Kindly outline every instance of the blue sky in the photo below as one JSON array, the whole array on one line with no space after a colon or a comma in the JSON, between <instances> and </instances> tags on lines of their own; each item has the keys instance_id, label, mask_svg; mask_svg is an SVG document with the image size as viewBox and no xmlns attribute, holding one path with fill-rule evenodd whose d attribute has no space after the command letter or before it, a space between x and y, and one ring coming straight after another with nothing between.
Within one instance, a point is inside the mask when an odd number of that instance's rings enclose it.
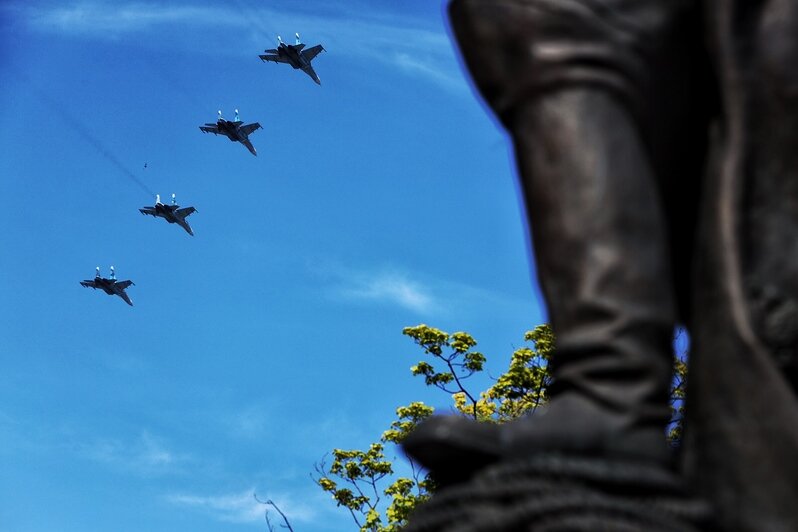
<instances>
[{"instance_id":1,"label":"blue sky","mask_svg":"<svg viewBox=\"0 0 798 532\"><path fill-rule=\"evenodd\" d=\"M298 531L351 530L350 517L309 480L315 462L334 447L363 448L390 425L396 407L420 399L445 409L450 401L409 375L422 353L400 332L404 326L426 323L449 331L468 330L478 339L494 376L504 370L524 331L545 320L538 293L531 279L528 246L506 138L472 92L448 36L442 3L425 1L266 2L8 0L0 5L0 101L3 108L0 167L0 300L0 529L12 531L176 531L266 530L261 511L251 493L276 500ZM326 50L313 62L322 85L287 66L261 63L256 55L275 45L277 33L289 40L297 30L308 45L323 44ZM198 126L239 108L242 119L264 126L251 136L258 158L226 139L200 133ZM197 236L137 212L155 201L150 193L177 194L178 203L198 209L189 219ZM109 266L136 283L129 291L135 307L77 284Z\"/></svg>"}]
</instances>

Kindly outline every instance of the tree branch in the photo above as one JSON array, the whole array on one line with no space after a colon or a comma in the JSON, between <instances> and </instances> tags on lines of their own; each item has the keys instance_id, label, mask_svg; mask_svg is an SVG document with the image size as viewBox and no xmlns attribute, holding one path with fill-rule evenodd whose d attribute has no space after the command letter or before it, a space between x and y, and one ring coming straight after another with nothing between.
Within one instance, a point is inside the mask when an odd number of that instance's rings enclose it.
<instances>
[{"instance_id":1,"label":"tree branch","mask_svg":"<svg viewBox=\"0 0 798 532\"><path fill-rule=\"evenodd\" d=\"M450 359L448 358L444 358L454 378L457 385L460 389L469 399L472 403L473 407L473 416L476 421L478 419L477 410L477 402L469 392L465 388L458 377L456 372Z\"/></svg>"},{"instance_id":2,"label":"tree branch","mask_svg":"<svg viewBox=\"0 0 798 532\"><path fill-rule=\"evenodd\" d=\"M270 499L263 501L258 498L257 494L253 493L253 495L256 501L261 504L268 505L274 508L282 518L285 524L280 526L283 528L287 528L290 532L293 532L293 529L287 517L277 505ZM270 531L273 531L274 529L268 517L268 510L266 510L265 517L268 526Z\"/></svg>"}]
</instances>

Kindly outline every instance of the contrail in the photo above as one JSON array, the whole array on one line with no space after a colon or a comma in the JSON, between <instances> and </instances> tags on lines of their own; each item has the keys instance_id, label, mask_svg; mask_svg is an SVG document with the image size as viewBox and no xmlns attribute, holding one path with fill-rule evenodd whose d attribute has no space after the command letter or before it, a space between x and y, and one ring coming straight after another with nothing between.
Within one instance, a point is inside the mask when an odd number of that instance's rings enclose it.
<instances>
[{"instance_id":1,"label":"contrail","mask_svg":"<svg viewBox=\"0 0 798 532\"><path fill-rule=\"evenodd\" d=\"M28 83L34 95L50 108L73 130L92 146L127 177L151 197L156 194L132 172L108 149L75 117L68 112L65 108L37 89Z\"/></svg>"},{"instance_id":2,"label":"contrail","mask_svg":"<svg viewBox=\"0 0 798 532\"><path fill-rule=\"evenodd\" d=\"M265 34L269 38L273 39L277 34L271 24L264 23L264 18L261 13L260 9L257 9L249 5L243 0L233 0L234 2L242 12L244 16L242 20L249 21L251 26L257 26L255 29Z\"/></svg>"}]
</instances>

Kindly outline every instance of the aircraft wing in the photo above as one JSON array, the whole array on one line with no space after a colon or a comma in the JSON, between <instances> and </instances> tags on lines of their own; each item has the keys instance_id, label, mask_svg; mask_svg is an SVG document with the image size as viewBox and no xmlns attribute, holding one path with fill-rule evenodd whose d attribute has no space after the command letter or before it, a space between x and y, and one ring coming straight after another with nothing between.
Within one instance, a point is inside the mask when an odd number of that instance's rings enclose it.
<instances>
[{"instance_id":1,"label":"aircraft wing","mask_svg":"<svg viewBox=\"0 0 798 532\"><path fill-rule=\"evenodd\" d=\"M124 292L119 292L118 294L128 305L133 306L133 304L129 296Z\"/></svg>"},{"instance_id":2,"label":"aircraft wing","mask_svg":"<svg viewBox=\"0 0 798 532\"><path fill-rule=\"evenodd\" d=\"M175 214L182 218L184 218L193 213L197 210L193 207L188 207L184 208L176 209Z\"/></svg>"},{"instance_id":3,"label":"aircraft wing","mask_svg":"<svg viewBox=\"0 0 798 532\"><path fill-rule=\"evenodd\" d=\"M257 156L257 154L256 150L252 144L248 139L249 138L246 138L240 141L253 155Z\"/></svg>"},{"instance_id":4,"label":"aircraft wing","mask_svg":"<svg viewBox=\"0 0 798 532\"><path fill-rule=\"evenodd\" d=\"M301 52L303 56L306 60L310 61L317 56L320 52L324 50L322 45L317 45Z\"/></svg>"},{"instance_id":5,"label":"aircraft wing","mask_svg":"<svg viewBox=\"0 0 798 532\"><path fill-rule=\"evenodd\" d=\"M116 286L123 290L130 286L135 284L133 282L129 280L124 280L126 281L119 281L115 283L115 287Z\"/></svg>"},{"instance_id":6,"label":"aircraft wing","mask_svg":"<svg viewBox=\"0 0 798 532\"><path fill-rule=\"evenodd\" d=\"M259 55L260 59L265 62L286 63L291 63L286 57L275 54L268 54L266 55Z\"/></svg>"},{"instance_id":7,"label":"aircraft wing","mask_svg":"<svg viewBox=\"0 0 798 532\"><path fill-rule=\"evenodd\" d=\"M260 128L261 128L260 124L256 122L256 123L247 124L240 127L240 131L246 135L248 135Z\"/></svg>"},{"instance_id":8,"label":"aircraft wing","mask_svg":"<svg viewBox=\"0 0 798 532\"><path fill-rule=\"evenodd\" d=\"M95 281L91 280L83 280L85 281L81 281L80 284L85 287L87 287L96 288L96 284Z\"/></svg>"},{"instance_id":9,"label":"aircraft wing","mask_svg":"<svg viewBox=\"0 0 798 532\"><path fill-rule=\"evenodd\" d=\"M143 207L145 208L140 208L139 211L143 214L148 215L157 216L156 213L155 209L151 207Z\"/></svg>"},{"instance_id":10,"label":"aircraft wing","mask_svg":"<svg viewBox=\"0 0 798 532\"><path fill-rule=\"evenodd\" d=\"M219 131L217 125L213 124L207 124L203 126L199 126L200 130L207 133L219 134Z\"/></svg>"}]
</instances>

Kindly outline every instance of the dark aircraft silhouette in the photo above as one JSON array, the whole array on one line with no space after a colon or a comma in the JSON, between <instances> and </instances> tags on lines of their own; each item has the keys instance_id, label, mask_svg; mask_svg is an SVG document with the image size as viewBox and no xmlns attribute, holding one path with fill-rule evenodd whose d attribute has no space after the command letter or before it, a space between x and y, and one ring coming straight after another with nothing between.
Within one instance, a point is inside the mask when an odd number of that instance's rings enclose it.
<instances>
[{"instance_id":1,"label":"dark aircraft silhouette","mask_svg":"<svg viewBox=\"0 0 798 532\"><path fill-rule=\"evenodd\" d=\"M90 287L94 289L101 289L109 295L116 295L123 299L129 306L134 306L124 289L134 284L131 280L120 281L116 281L114 267L110 267L110 278L105 278L100 276L100 268L97 266L94 280L84 280L79 283L85 287Z\"/></svg>"},{"instance_id":2,"label":"dark aircraft silhouette","mask_svg":"<svg viewBox=\"0 0 798 532\"><path fill-rule=\"evenodd\" d=\"M221 111L218 112L219 117L216 124L211 123L207 123L203 126L200 126L201 131L208 133L219 134L227 136L232 141L237 141L243 144L252 154L257 156L256 150L248 139L249 134L262 127L258 122L245 125L239 120L238 111L236 108L234 121L223 120Z\"/></svg>"},{"instance_id":3,"label":"dark aircraft silhouette","mask_svg":"<svg viewBox=\"0 0 798 532\"><path fill-rule=\"evenodd\" d=\"M156 202L154 207L144 207L139 209L143 215L150 215L154 217L161 217L167 220L171 224L176 223L192 236L195 236L192 230L185 218L197 210L193 207L179 208L175 201L175 194L172 194L172 205L166 205L160 202L160 195L156 195Z\"/></svg>"},{"instance_id":4,"label":"dark aircraft silhouette","mask_svg":"<svg viewBox=\"0 0 798 532\"><path fill-rule=\"evenodd\" d=\"M265 62L285 63L289 64L295 69L300 69L310 76L316 83L320 85L320 80L311 65L311 61L324 49L320 44L304 50L305 45L300 42L299 34L296 32L296 45L289 45L284 43L279 35L278 40L279 44L277 49L269 49L265 50L267 55L259 55L260 59Z\"/></svg>"}]
</instances>

